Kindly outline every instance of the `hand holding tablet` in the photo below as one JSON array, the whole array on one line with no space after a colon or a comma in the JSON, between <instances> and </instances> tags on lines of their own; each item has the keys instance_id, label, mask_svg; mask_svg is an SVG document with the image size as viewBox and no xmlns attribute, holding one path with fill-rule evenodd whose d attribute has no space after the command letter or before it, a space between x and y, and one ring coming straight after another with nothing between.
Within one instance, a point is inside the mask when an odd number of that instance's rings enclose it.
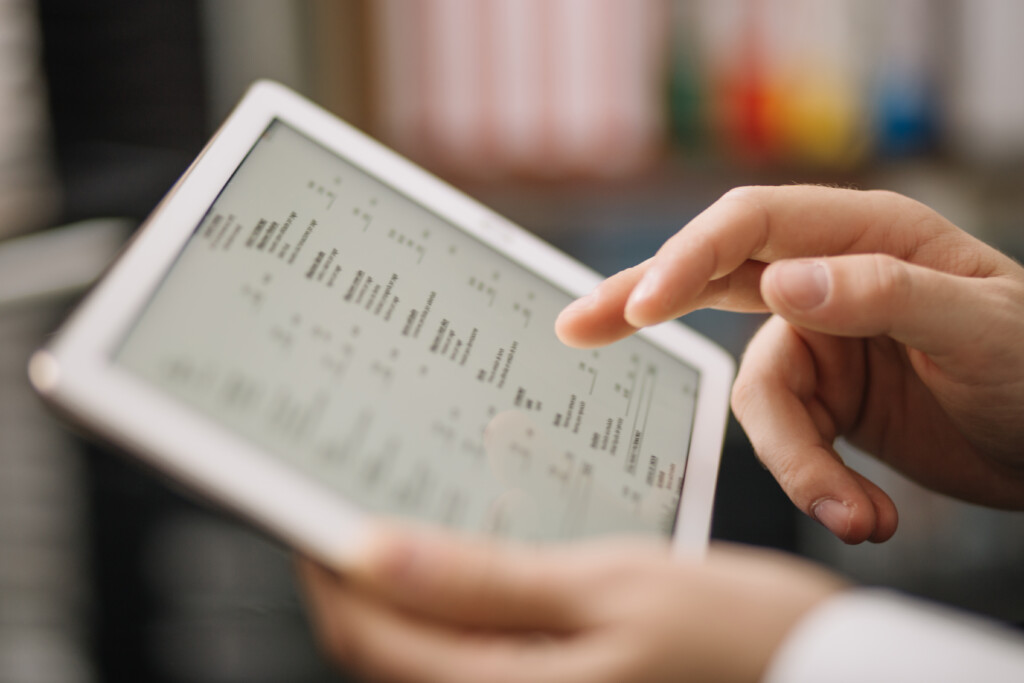
<instances>
[{"instance_id":1,"label":"hand holding tablet","mask_svg":"<svg viewBox=\"0 0 1024 683\"><path fill-rule=\"evenodd\" d=\"M554 336L557 312L600 280L593 273L283 87L264 82L255 86L57 338L31 363L32 380L43 394L81 423L275 533L286 542L336 567L345 567L377 517L403 517L487 535L542 541L624 533L671 537L677 550L704 548L733 369L727 354L679 324L664 325L601 350L569 349Z\"/></svg>"}]
</instances>

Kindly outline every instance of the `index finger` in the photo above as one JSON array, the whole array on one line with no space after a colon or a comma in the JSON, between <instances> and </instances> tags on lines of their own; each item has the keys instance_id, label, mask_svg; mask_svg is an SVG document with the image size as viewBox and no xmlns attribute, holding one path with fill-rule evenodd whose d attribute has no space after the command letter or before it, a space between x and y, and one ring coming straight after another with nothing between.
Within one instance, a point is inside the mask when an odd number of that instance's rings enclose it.
<instances>
[{"instance_id":1,"label":"index finger","mask_svg":"<svg viewBox=\"0 0 1024 683\"><path fill-rule=\"evenodd\" d=\"M742 311L765 310L759 291L760 274L767 263L789 258L859 253L883 253L942 269L948 264L931 262L950 258L948 246L934 243L939 234L954 238L961 233L940 215L914 200L886 191L861 191L815 186L786 186L782 187L747 187L731 190L667 241L652 258L626 275L612 276L585 304L568 308L559 319L558 331L563 340L577 346L599 345L628 334L634 329L671 319L703 306Z\"/></svg>"},{"instance_id":2,"label":"index finger","mask_svg":"<svg viewBox=\"0 0 1024 683\"><path fill-rule=\"evenodd\" d=\"M661 247L626 304L623 317L637 328L678 316L694 308L697 296L710 282L731 274L750 260L766 263L789 258L864 253L883 253L912 261L916 251L939 233L957 232L954 226L924 205L895 193L880 191L860 191L816 186L742 187L728 192Z\"/></svg>"}]
</instances>

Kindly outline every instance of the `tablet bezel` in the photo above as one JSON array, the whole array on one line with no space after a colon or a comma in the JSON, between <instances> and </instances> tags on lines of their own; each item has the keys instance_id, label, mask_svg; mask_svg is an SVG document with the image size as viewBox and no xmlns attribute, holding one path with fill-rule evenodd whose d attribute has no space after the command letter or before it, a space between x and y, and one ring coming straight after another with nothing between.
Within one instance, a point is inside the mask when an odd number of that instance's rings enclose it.
<instances>
[{"instance_id":1,"label":"tablet bezel","mask_svg":"<svg viewBox=\"0 0 1024 683\"><path fill-rule=\"evenodd\" d=\"M64 413L190 486L238 512L296 548L340 569L352 561L370 534L373 520L352 504L233 433L204 418L112 362L115 351L230 178L273 120L278 119L573 296L589 292L602 277L280 84L262 81L255 83L204 150L150 216L123 253L57 335L30 363L30 379L38 391ZM648 341L697 368L701 380L672 547L678 553L699 554L706 548L734 365L733 359L722 349L679 323L667 323L640 332ZM238 485L238 471L245 471L245 485Z\"/></svg>"}]
</instances>

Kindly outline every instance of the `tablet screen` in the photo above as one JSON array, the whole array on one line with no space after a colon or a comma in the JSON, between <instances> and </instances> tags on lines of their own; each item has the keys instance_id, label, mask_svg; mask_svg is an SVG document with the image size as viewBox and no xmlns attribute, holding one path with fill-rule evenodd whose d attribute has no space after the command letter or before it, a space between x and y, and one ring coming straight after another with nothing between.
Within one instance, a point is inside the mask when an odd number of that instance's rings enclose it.
<instances>
[{"instance_id":1,"label":"tablet screen","mask_svg":"<svg viewBox=\"0 0 1024 683\"><path fill-rule=\"evenodd\" d=\"M616 532L671 534L680 498L699 383L697 370L636 336L600 350L574 350L561 345L552 331L556 315L573 297L279 120L270 125L215 201L116 352L115 362L140 379L373 513L416 517L463 529L520 538L553 539Z\"/></svg>"}]
</instances>

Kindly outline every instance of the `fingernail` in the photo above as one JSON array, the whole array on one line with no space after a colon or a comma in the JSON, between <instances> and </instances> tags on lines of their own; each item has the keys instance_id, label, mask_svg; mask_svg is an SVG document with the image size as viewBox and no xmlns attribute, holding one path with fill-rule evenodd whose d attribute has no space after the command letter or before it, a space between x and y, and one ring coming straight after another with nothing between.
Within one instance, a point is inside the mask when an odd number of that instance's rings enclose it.
<instances>
[{"instance_id":1,"label":"fingernail","mask_svg":"<svg viewBox=\"0 0 1024 683\"><path fill-rule=\"evenodd\" d=\"M810 310L824 303L828 295L829 289L829 275L824 265L817 261L791 261L778 264L775 268L774 277L775 282L782 296L791 307L797 310Z\"/></svg>"},{"instance_id":2,"label":"fingernail","mask_svg":"<svg viewBox=\"0 0 1024 683\"><path fill-rule=\"evenodd\" d=\"M851 509L843 503L834 499L825 499L816 503L812 508L813 517L835 535L844 539L850 529L851 515Z\"/></svg>"}]
</instances>

